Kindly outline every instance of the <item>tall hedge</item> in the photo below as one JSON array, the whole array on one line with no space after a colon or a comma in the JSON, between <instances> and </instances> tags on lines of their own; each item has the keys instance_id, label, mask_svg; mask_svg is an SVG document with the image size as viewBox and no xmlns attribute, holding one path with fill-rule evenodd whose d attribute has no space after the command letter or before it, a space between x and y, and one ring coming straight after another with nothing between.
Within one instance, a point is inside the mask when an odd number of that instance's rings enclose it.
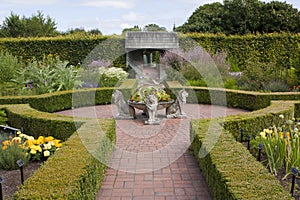
<instances>
[{"instance_id":1,"label":"tall hedge","mask_svg":"<svg viewBox=\"0 0 300 200\"><path fill-rule=\"evenodd\" d=\"M5 50L11 52L12 54L25 60L30 60L34 57L41 58L45 55L51 54L60 56L62 60L68 60L73 65L91 60L91 56L95 58L100 55L104 58L114 60L114 65L120 67L124 67L125 63L125 47L124 43L125 39L123 36L113 37L109 36L93 36L80 38L67 36L61 37L43 38L26 38L10 39L6 38L0 39L0 50ZM243 69L245 62L254 54L260 61L277 63L283 67L289 67L293 64L293 60L297 58L299 50L300 38L300 34L288 34L290 33L281 34L275 33L271 34L257 35L229 36L217 34L189 34L183 35L179 34L180 46L189 45L184 42L186 37L191 38L206 49L212 52L221 51L226 51L231 61L241 69ZM92 54L90 54L92 50L96 50ZM120 57L115 58L115 55L119 55ZM97 49L100 43L101 48Z\"/></svg>"}]
</instances>

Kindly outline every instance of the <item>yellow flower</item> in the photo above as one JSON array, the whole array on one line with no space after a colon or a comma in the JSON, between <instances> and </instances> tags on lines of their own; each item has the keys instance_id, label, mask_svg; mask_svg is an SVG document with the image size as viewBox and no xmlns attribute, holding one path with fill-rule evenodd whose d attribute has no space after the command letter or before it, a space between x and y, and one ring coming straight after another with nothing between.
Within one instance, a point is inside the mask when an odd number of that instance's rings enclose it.
<instances>
[{"instance_id":1,"label":"yellow flower","mask_svg":"<svg viewBox=\"0 0 300 200\"><path fill-rule=\"evenodd\" d=\"M48 136L47 138L46 136L44 142L46 143L51 141L55 139L51 136Z\"/></svg>"},{"instance_id":2,"label":"yellow flower","mask_svg":"<svg viewBox=\"0 0 300 200\"><path fill-rule=\"evenodd\" d=\"M32 141L34 140L34 137L32 136L27 136L27 138L25 139Z\"/></svg>"},{"instance_id":3,"label":"yellow flower","mask_svg":"<svg viewBox=\"0 0 300 200\"><path fill-rule=\"evenodd\" d=\"M43 136L39 136L38 140L39 144L43 144L44 142L44 137Z\"/></svg>"},{"instance_id":4,"label":"yellow flower","mask_svg":"<svg viewBox=\"0 0 300 200\"><path fill-rule=\"evenodd\" d=\"M20 133L21 135L21 131L17 131L18 136Z\"/></svg>"},{"instance_id":5,"label":"yellow flower","mask_svg":"<svg viewBox=\"0 0 300 200\"><path fill-rule=\"evenodd\" d=\"M5 150L7 149L7 146L3 146L2 149Z\"/></svg>"},{"instance_id":6,"label":"yellow flower","mask_svg":"<svg viewBox=\"0 0 300 200\"><path fill-rule=\"evenodd\" d=\"M8 146L12 143L8 140L6 140L1 143L5 146Z\"/></svg>"},{"instance_id":7,"label":"yellow flower","mask_svg":"<svg viewBox=\"0 0 300 200\"><path fill-rule=\"evenodd\" d=\"M26 142L29 148L30 148L34 145L32 140L27 140Z\"/></svg>"},{"instance_id":8,"label":"yellow flower","mask_svg":"<svg viewBox=\"0 0 300 200\"><path fill-rule=\"evenodd\" d=\"M54 145L57 149L58 148L62 147L62 143L61 145L60 140L56 140L58 139L54 140Z\"/></svg>"},{"instance_id":9,"label":"yellow flower","mask_svg":"<svg viewBox=\"0 0 300 200\"><path fill-rule=\"evenodd\" d=\"M18 137L14 137L12 140L12 142L19 143L21 143L22 139L23 138Z\"/></svg>"},{"instance_id":10,"label":"yellow flower","mask_svg":"<svg viewBox=\"0 0 300 200\"><path fill-rule=\"evenodd\" d=\"M283 134L284 136L283 132L278 133L281 135L279 136L281 140L282 138L283 140Z\"/></svg>"},{"instance_id":11,"label":"yellow flower","mask_svg":"<svg viewBox=\"0 0 300 200\"><path fill-rule=\"evenodd\" d=\"M266 132L262 131L264 132L260 132L260 136L265 139L266 139Z\"/></svg>"},{"instance_id":12,"label":"yellow flower","mask_svg":"<svg viewBox=\"0 0 300 200\"><path fill-rule=\"evenodd\" d=\"M38 152L34 149L31 149L30 152L30 154L36 154Z\"/></svg>"},{"instance_id":13,"label":"yellow flower","mask_svg":"<svg viewBox=\"0 0 300 200\"><path fill-rule=\"evenodd\" d=\"M286 135L287 139L290 140L290 132L287 132Z\"/></svg>"},{"instance_id":14,"label":"yellow flower","mask_svg":"<svg viewBox=\"0 0 300 200\"><path fill-rule=\"evenodd\" d=\"M39 143L39 141L35 139L31 142L33 142L33 144L38 145Z\"/></svg>"},{"instance_id":15,"label":"yellow flower","mask_svg":"<svg viewBox=\"0 0 300 200\"><path fill-rule=\"evenodd\" d=\"M46 157L50 156L50 151L46 150L47 151L44 151L43 155L44 153L44 157Z\"/></svg>"}]
</instances>

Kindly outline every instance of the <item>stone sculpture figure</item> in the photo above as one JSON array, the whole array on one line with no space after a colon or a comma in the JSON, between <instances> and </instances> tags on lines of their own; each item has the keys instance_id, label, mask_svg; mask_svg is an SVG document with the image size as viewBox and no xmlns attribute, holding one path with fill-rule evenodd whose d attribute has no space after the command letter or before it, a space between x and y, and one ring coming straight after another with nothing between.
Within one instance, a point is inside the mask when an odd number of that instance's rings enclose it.
<instances>
[{"instance_id":1,"label":"stone sculpture figure","mask_svg":"<svg viewBox=\"0 0 300 200\"><path fill-rule=\"evenodd\" d=\"M148 118L149 116L148 121L145 121L145 124L153 125L154 124L159 124L159 120L156 118L157 112L158 100L156 96L157 95L151 94L149 95L147 95L145 103L147 110L148 116Z\"/></svg>"},{"instance_id":2,"label":"stone sculpture figure","mask_svg":"<svg viewBox=\"0 0 300 200\"><path fill-rule=\"evenodd\" d=\"M124 99L124 97L121 91L117 90L116 89L112 95L112 96L114 100L115 105L116 105L118 110L118 114L117 114L116 118L121 119L131 119L133 118L132 111L129 106Z\"/></svg>"},{"instance_id":3,"label":"stone sculpture figure","mask_svg":"<svg viewBox=\"0 0 300 200\"><path fill-rule=\"evenodd\" d=\"M186 89L183 89L179 91L176 101L171 106L167 108L167 118L185 118L186 116L185 112L184 111L184 104L186 104L186 98L188 97L188 93L184 90Z\"/></svg>"}]
</instances>

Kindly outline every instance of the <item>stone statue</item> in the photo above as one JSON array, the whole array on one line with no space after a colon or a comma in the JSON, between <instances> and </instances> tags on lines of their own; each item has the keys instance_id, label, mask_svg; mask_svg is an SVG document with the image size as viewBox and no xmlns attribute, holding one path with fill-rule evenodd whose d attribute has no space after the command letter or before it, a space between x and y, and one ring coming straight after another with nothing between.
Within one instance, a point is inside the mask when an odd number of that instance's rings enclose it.
<instances>
[{"instance_id":1,"label":"stone statue","mask_svg":"<svg viewBox=\"0 0 300 200\"><path fill-rule=\"evenodd\" d=\"M116 89L112 95L112 96L114 100L115 105L117 106L118 112L117 117L115 118L122 119L131 119L133 118L132 111L129 106L124 99L124 97L121 91L117 90ZM134 113L134 108L133 111Z\"/></svg>"},{"instance_id":2,"label":"stone statue","mask_svg":"<svg viewBox=\"0 0 300 200\"><path fill-rule=\"evenodd\" d=\"M156 96L157 95L151 94L149 96L148 94L145 101L146 109L147 107L148 118L149 116L148 121L145 121L145 124L149 124L151 125L155 124L159 124L159 120L156 117L157 112L158 100Z\"/></svg>"},{"instance_id":3,"label":"stone statue","mask_svg":"<svg viewBox=\"0 0 300 200\"><path fill-rule=\"evenodd\" d=\"M167 118L185 118L186 116L186 115L183 110L184 109L184 105L186 102L186 98L188 97L188 93L184 90L186 89L183 89L179 91L176 101L171 106L167 108Z\"/></svg>"}]
</instances>

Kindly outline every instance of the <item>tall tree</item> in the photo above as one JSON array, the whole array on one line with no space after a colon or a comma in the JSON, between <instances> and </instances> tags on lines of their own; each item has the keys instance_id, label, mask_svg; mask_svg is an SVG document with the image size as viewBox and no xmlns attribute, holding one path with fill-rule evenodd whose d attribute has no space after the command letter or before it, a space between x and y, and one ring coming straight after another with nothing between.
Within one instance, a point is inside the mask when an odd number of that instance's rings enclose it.
<instances>
[{"instance_id":1,"label":"tall tree","mask_svg":"<svg viewBox=\"0 0 300 200\"><path fill-rule=\"evenodd\" d=\"M284 31L289 32L300 32L300 13L297 9L292 7L293 6L284 2L272 1L273 2L265 3L262 8L261 17L260 32L267 33Z\"/></svg>"},{"instance_id":2,"label":"tall tree","mask_svg":"<svg viewBox=\"0 0 300 200\"><path fill-rule=\"evenodd\" d=\"M191 16L186 23L181 26L176 28L175 30L177 31L184 32L210 32L212 33L223 32L222 21L222 20L224 13L224 9L222 5L223 4L216 2L218 3L206 4L197 8Z\"/></svg>"},{"instance_id":3,"label":"tall tree","mask_svg":"<svg viewBox=\"0 0 300 200\"><path fill-rule=\"evenodd\" d=\"M56 30L56 22L51 18L49 16L45 17L43 13L39 10L36 15L32 15L31 17L27 18L23 16L21 19L19 15L18 15L11 13L10 17L6 17L1 27L0 32L2 37L35 37L50 36L54 36L58 34Z\"/></svg>"},{"instance_id":4,"label":"tall tree","mask_svg":"<svg viewBox=\"0 0 300 200\"><path fill-rule=\"evenodd\" d=\"M6 17L4 21L3 20L3 24L1 27L0 36L3 37L18 37L22 35L25 28L25 24L20 17L21 16L11 13L9 17Z\"/></svg>"},{"instance_id":5,"label":"tall tree","mask_svg":"<svg viewBox=\"0 0 300 200\"><path fill-rule=\"evenodd\" d=\"M264 3L259 0L224 0L223 4L219 3L206 4L197 8L193 14L189 17L188 21L176 29L176 31L185 32L209 32L211 33L222 32L226 34L237 34L260 33L267 33L284 31L287 32L300 32L300 15L298 10L285 2L273 1L269 3Z\"/></svg>"},{"instance_id":6,"label":"tall tree","mask_svg":"<svg viewBox=\"0 0 300 200\"><path fill-rule=\"evenodd\" d=\"M257 30L260 24L260 18L261 14L260 11L263 3L258 0L224 0L224 8L225 12L223 20L224 24L224 29L226 34L240 34L255 33Z\"/></svg>"}]
</instances>

